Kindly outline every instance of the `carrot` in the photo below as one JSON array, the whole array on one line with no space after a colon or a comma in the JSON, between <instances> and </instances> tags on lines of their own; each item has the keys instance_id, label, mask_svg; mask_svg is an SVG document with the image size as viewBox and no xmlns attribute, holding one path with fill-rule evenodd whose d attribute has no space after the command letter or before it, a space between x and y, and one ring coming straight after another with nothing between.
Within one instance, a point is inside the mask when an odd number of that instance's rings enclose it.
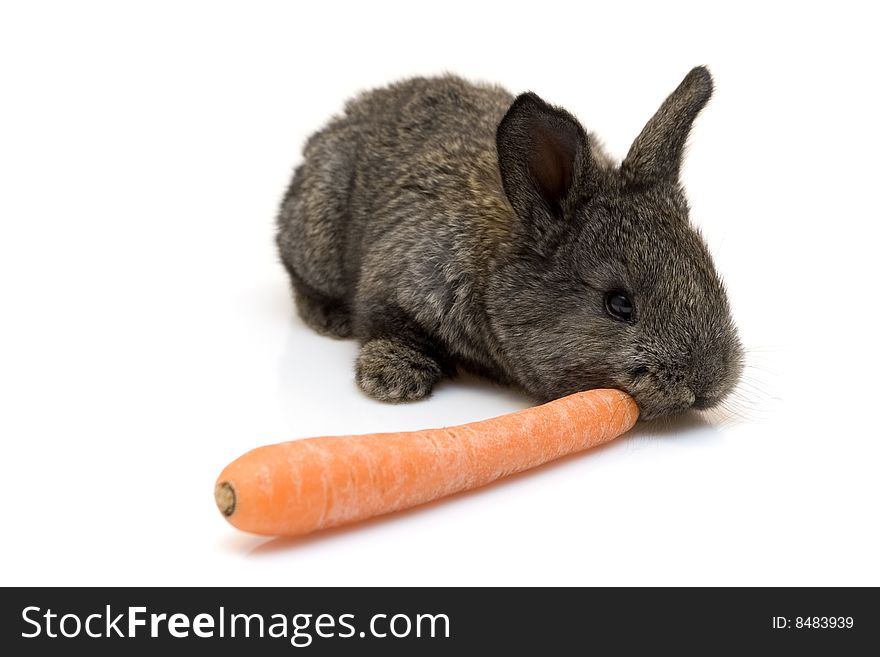
<instances>
[{"instance_id":1,"label":"carrot","mask_svg":"<svg viewBox=\"0 0 880 657\"><path fill-rule=\"evenodd\" d=\"M450 494L482 486L500 478L606 442L632 428L639 414L633 399L621 391L604 389L578 393L539 406L483 421L448 428L354 436L333 436L298 440L260 447L245 454L224 469L215 486L215 499L219 509L231 524L242 530L263 535L299 535L419 505Z\"/></svg>"}]
</instances>

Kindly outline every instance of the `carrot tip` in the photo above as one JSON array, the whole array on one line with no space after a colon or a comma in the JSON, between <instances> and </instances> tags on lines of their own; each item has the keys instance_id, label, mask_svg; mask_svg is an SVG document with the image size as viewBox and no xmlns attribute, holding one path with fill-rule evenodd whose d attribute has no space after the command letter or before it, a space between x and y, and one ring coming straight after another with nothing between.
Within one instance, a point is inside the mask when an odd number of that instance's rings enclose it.
<instances>
[{"instance_id":1,"label":"carrot tip","mask_svg":"<svg viewBox=\"0 0 880 657\"><path fill-rule=\"evenodd\" d=\"M233 487L227 482L220 482L215 487L215 501L219 510L224 516L229 517L234 513L236 505L236 496Z\"/></svg>"}]
</instances>

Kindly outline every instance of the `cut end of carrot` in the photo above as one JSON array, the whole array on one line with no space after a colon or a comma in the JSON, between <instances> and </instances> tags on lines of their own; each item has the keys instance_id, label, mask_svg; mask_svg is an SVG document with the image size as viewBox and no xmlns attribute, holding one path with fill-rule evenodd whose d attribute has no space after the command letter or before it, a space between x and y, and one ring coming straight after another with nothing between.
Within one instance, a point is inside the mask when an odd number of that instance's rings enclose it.
<instances>
[{"instance_id":1,"label":"cut end of carrot","mask_svg":"<svg viewBox=\"0 0 880 657\"><path fill-rule=\"evenodd\" d=\"M219 510L225 517L229 517L235 512L236 502L236 497L234 489L229 483L224 481L219 483L215 487L215 501Z\"/></svg>"}]
</instances>

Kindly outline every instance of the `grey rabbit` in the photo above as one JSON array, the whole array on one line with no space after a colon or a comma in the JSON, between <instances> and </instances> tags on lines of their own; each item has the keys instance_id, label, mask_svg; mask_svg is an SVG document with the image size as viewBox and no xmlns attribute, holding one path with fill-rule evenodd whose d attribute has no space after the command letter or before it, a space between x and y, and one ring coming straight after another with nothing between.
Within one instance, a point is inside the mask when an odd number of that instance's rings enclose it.
<instances>
[{"instance_id":1,"label":"grey rabbit","mask_svg":"<svg viewBox=\"0 0 880 657\"><path fill-rule=\"evenodd\" d=\"M378 400L397 402L427 397L437 382L460 368L523 390L539 402L587 389L612 386L632 394L645 420L717 404L735 387L742 369L742 350L725 292L703 239L689 224L688 206L679 178L685 144L693 121L712 95L713 81L706 67L694 67L646 125L619 166L571 114L528 92L515 97L498 86L471 83L454 76L410 79L359 95L305 144L303 163L296 169L277 216L277 243L301 318L318 332L340 338L355 337L361 344L355 367L357 385Z\"/></svg>"}]
</instances>

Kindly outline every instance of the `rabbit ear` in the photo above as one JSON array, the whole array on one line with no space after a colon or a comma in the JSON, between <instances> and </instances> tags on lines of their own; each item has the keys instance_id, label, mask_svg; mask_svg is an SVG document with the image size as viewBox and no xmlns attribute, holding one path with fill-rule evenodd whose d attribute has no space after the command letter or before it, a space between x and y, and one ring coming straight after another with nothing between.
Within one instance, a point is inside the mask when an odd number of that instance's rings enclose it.
<instances>
[{"instance_id":1,"label":"rabbit ear","mask_svg":"<svg viewBox=\"0 0 880 657\"><path fill-rule=\"evenodd\" d=\"M692 125L696 117L712 95L713 85L711 75L706 67L695 67L684 79L677 88L664 102L654 116L650 119L632 145L620 169L629 182L645 184L667 181L677 181L682 161L685 144Z\"/></svg>"},{"instance_id":2,"label":"rabbit ear","mask_svg":"<svg viewBox=\"0 0 880 657\"><path fill-rule=\"evenodd\" d=\"M563 217L574 202L585 193L590 166L590 156L585 132L576 119L567 112L546 103L534 93L524 93L516 98L497 128L496 139L500 168L504 190L515 211L523 220L540 222L548 213L556 217Z\"/></svg>"}]
</instances>

